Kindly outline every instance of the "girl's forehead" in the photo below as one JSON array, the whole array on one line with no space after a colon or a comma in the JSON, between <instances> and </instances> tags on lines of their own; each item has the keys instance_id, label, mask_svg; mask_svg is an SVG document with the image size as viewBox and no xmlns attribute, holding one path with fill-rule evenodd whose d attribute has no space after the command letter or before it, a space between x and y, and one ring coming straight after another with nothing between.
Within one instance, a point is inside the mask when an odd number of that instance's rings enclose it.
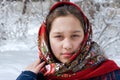
<instances>
[{"instance_id":1,"label":"girl's forehead","mask_svg":"<svg viewBox=\"0 0 120 80\"><path fill-rule=\"evenodd\" d=\"M69 15L71 16L66 16L62 17L64 16L56 18L53 22L51 26L51 29L58 30L56 31L65 30L70 30L71 31L75 29L75 30L79 29L78 30L82 27L81 23L78 19L73 16Z\"/></svg>"},{"instance_id":2,"label":"girl's forehead","mask_svg":"<svg viewBox=\"0 0 120 80\"><path fill-rule=\"evenodd\" d=\"M52 23L53 25L56 24L63 25L67 23L72 24L76 23L80 24L78 23L82 23L78 20L80 19L77 19L74 15L68 14L70 15L56 17L53 21ZM70 22L71 23L69 23L69 22Z\"/></svg>"},{"instance_id":3,"label":"girl's forehead","mask_svg":"<svg viewBox=\"0 0 120 80\"><path fill-rule=\"evenodd\" d=\"M77 27L73 26L67 26L69 27L62 26L58 27L58 25L56 28L56 26L52 28L50 32L53 34L64 34L77 33L82 33L83 31L83 29L79 26L75 26Z\"/></svg>"}]
</instances>

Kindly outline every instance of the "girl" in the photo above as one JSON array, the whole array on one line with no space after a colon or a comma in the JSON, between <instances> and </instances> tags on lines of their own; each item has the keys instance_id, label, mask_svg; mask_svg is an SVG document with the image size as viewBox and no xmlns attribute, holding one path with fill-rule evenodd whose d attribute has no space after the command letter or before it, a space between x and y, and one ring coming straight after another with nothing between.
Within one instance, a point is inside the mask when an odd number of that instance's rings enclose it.
<instances>
[{"instance_id":1,"label":"girl","mask_svg":"<svg viewBox=\"0 0 120 80\"><path fill-rule=\"evenodd\" d=\"M80 7L73 3L69 2L59 2L55 4L54 4L50 10L45 22L41 25L39 32L38 39L38 47L40 51L39 56L41 57L37 61L26 68L26 71L23 71L19 77L18 76L17 80L120 80L120 68L113 62L115 61L110 60L105 57L103 52L100 47L96 42L92 41L92 29L88 19L87 18L83 13L80 8Z\"/></svg>"}]
</instances>

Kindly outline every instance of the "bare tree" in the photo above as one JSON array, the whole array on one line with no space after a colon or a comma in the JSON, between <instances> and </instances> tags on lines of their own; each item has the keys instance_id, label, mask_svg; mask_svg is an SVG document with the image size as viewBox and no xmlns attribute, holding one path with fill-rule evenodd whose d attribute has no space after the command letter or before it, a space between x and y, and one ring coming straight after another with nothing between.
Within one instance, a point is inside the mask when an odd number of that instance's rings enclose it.
<instances>
[{"instance_id":1,"label":"bare tree","mask_svg":"<svg viewBox=\"0 0 120 80\"><path fill-rule=\"evenodd\" d=\"M28 4L29 0L23 0L23 9L22 14L25 14L26 12L27 6L27 2Z\"/></svg>"}]
</instances>

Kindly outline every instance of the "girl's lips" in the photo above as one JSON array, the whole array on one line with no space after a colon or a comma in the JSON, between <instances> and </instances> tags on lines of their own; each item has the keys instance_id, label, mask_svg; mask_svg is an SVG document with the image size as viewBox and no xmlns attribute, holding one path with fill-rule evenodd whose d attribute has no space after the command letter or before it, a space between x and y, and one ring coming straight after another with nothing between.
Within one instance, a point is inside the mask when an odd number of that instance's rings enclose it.
<instances>
[{"instance_id":1,"label":"girl's lips","mask_svg":"<svg viewBox=\"0 0 120 80\"><path fill-rule=\"evenodd\" d=\"M64 53L62 54L63 56L68 58L72 56L72 54L70 53Z\"/></svg>"}]
</instances>

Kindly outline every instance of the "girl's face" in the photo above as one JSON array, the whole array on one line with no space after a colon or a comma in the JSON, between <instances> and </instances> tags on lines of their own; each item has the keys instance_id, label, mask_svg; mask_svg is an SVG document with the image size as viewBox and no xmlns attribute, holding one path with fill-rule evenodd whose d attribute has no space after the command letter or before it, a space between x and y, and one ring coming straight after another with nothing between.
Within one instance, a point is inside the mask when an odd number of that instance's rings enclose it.
<instances>
[{"instance_id":1,"label":"girl's face","mask_svg":"<svg viewBox=\"0 0 120 80\"><path fill-rule=\"evenodd\" d=\"M49 33L50 44L52 51L54 55L60 62L64 63L68 61L70 57L74 54L75 51L79 49L81 43L84 37L84 34L81 23L77 18L72 15L67 15L69 16L63 16L56 18L53 22L51 26L50 35Z\"/></svg>"}]
</instances>

